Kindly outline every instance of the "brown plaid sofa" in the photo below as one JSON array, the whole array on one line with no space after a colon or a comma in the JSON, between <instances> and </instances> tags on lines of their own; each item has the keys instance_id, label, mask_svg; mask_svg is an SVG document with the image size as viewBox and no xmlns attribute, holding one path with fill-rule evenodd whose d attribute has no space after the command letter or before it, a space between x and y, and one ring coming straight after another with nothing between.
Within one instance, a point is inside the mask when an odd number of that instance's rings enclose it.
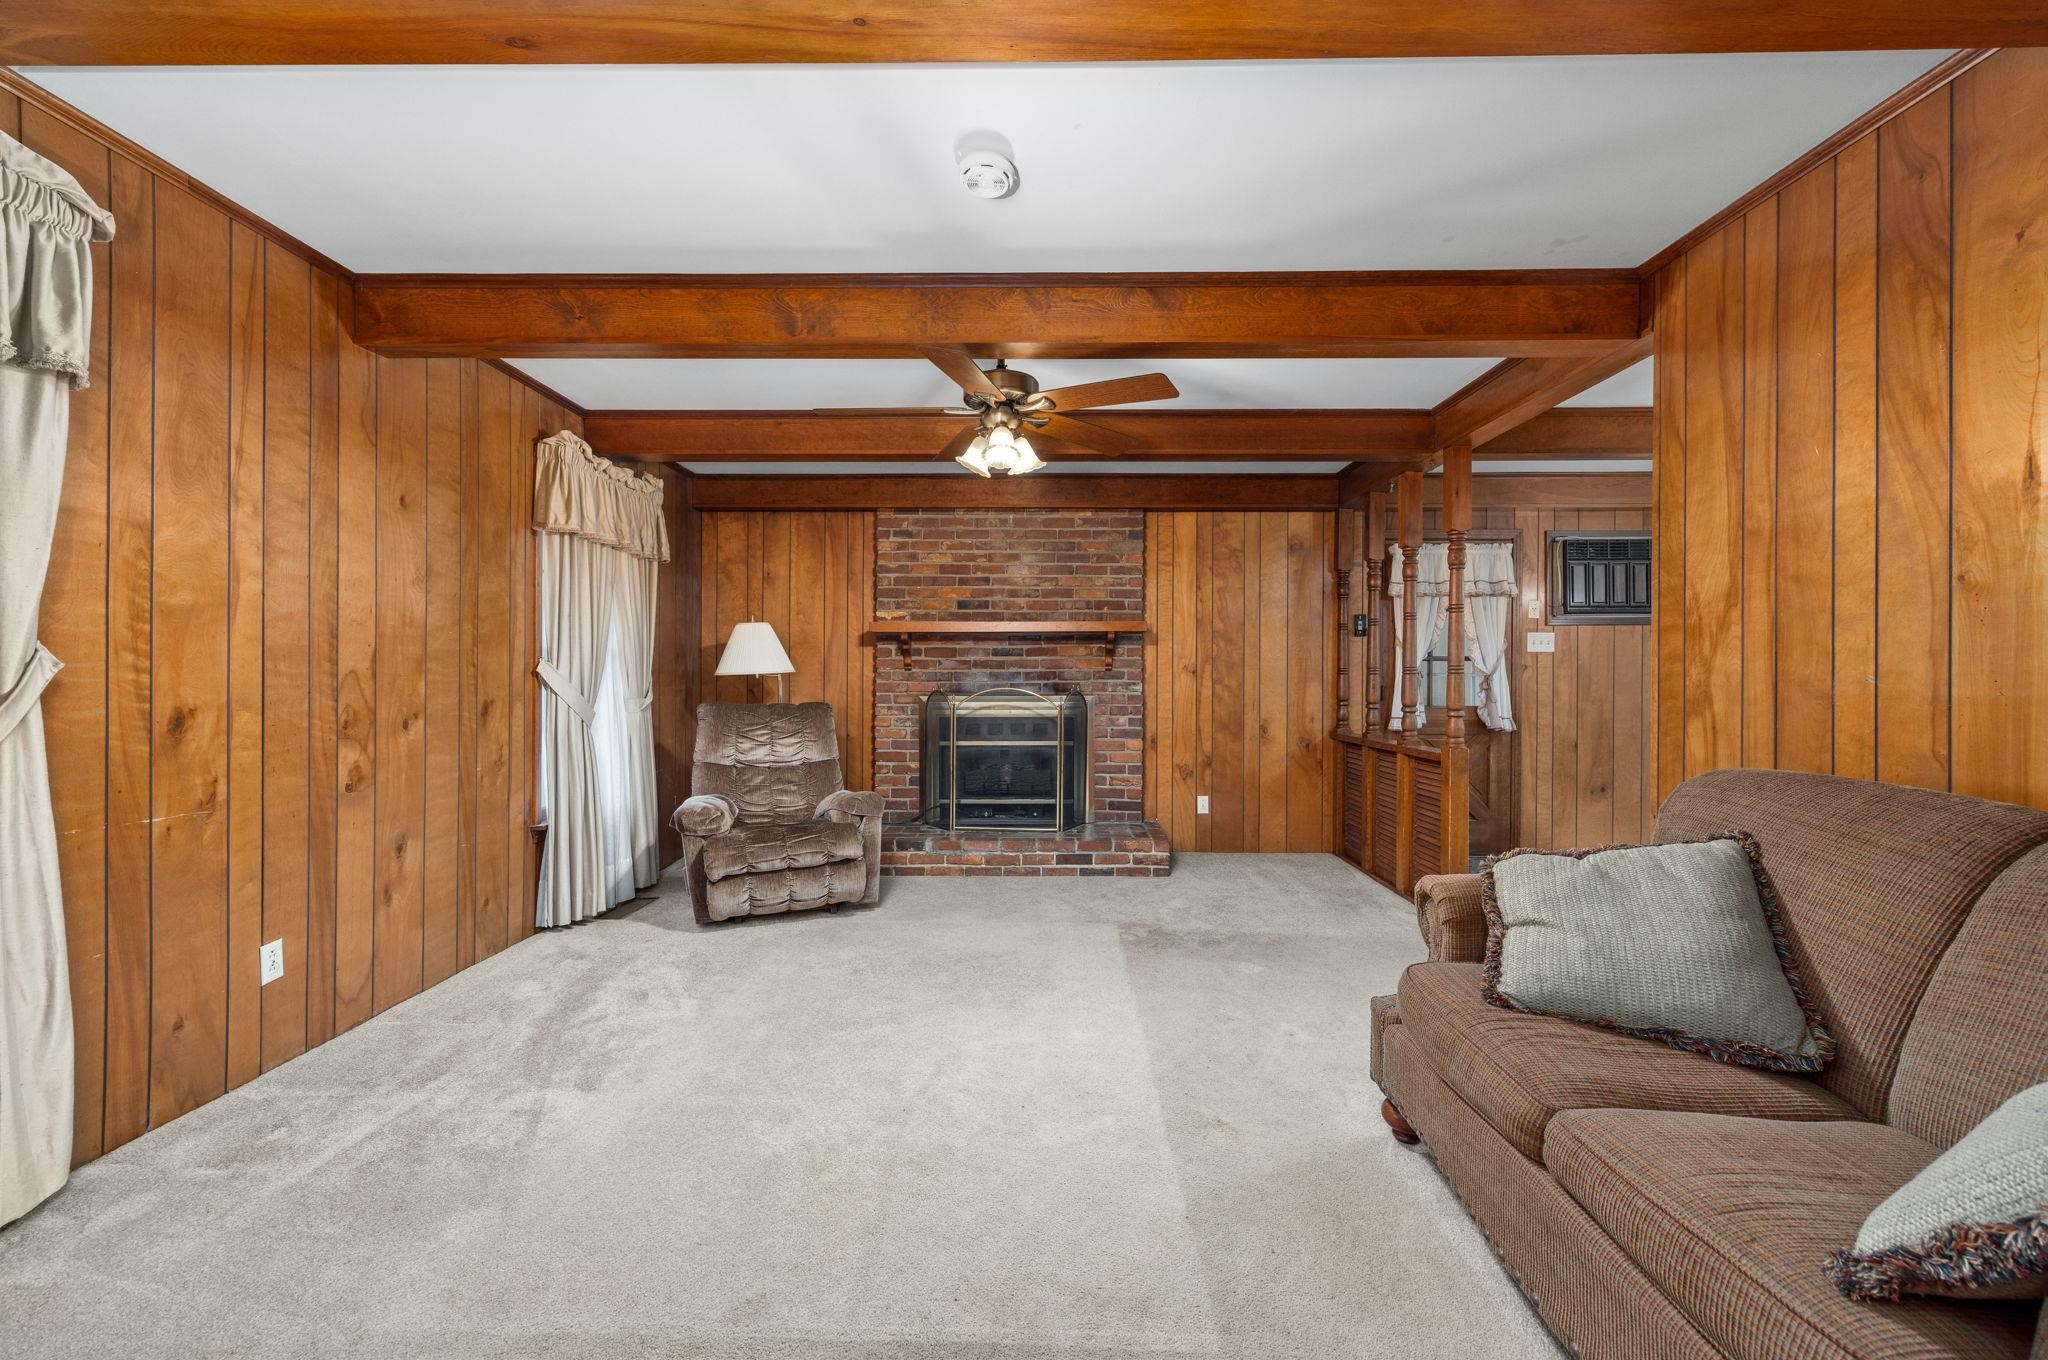
<instances>
[{"instance_id":1,"label":"brown plaid sofa","mask_svg":"<svg viewBox=\"0 0 2048 1360\"><path fill-rule=\"evenodd\" d=\"M1722 771L1687 780L1662 807L1656 829L1660 841L1743 828L1759 838L1804 976L1840 1044L1840 1057L1816 1079L1737 1068L1649 1041L1489 1006L1479 996L1485 933L1476 875L1424 878L1414 894L1431 958L1406 970L1396 996L1373 1001L1373 1077L1423 1141L1550 1328L1584 1360L1917 1360L2028 1357L2042 1311L2038 1302L1849 1302L1822 1271L1830 1251L1848 1245L1868 1212L2013 1093L2048 1079L2048 813L1948 794L1788 771Z\"/></svg>"}]
</instances>

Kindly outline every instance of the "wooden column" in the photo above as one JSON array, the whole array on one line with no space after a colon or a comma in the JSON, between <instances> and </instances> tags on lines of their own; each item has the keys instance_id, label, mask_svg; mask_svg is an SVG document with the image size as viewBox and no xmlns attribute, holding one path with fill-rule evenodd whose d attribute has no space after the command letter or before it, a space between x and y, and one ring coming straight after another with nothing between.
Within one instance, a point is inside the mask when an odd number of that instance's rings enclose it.
<instances>
[{"instance_id":1,"label":"wooden column","mask_svg":"<svg viewBox=\"0 0 2048 1360\"><path fill-rule=\"evenodd\" d=\"M1464 705L1466 540L1472 524L1472 449L1468 443L1445 449L1443 457L1443 524L1447 542L1446 661L1446 714L1442 774L1441 873L1465 873L1469 868L1470 814L1470 751L1466 739Z\"/></svg>"},{"instance_id":2,"label":"wooden column","mask_svg":"<svg viewBox=\"0 0 2048 1360\"><path fill-rule=\"evenodd\" d=\"M1337 595L1338 600L1336 654L1337 658L1335 728L1350 731L1349 661L1352 645L1349 626L1351 610L1351 570L1347 567L1339 567L1336 573Z\"/></svg>"},{"instance_id":3,"label":"wooden column","mask_svg":"<svg viewBox=\"0 0 2048 1360\"><path fill-rule=\"evenodd\" d=\"M1404 895L1411 892L1416 876L1415 849L1415 816L1416 760L1410 751L1420 743L1414 714L1419 697L1419 679L1415 622L1415 595L1418 551L1422 541L1422 474L1417 471L1403 473L1397 481L1397 533L1403 552L1402 640L1400 661L1403 728L1400 739L1402 750L1396 757L1395 887Z\"/></svg>"},{"instance_id":4,"label":"wooden column","mask_svg":"<svg viewBox=\"0 0 2048 1360\"><path fill-rule=\"evenodd\" d=\"M1381 662L1383 630L1379 627L1384 595L1385 526L1387 503L1385 491L1378 491L1368 495L1363 536L1366 578L1366 615L1368 632L1366 642L1366 732L1381 731L1383 720L1384 675Z\"/></svg>"}]
</instances>

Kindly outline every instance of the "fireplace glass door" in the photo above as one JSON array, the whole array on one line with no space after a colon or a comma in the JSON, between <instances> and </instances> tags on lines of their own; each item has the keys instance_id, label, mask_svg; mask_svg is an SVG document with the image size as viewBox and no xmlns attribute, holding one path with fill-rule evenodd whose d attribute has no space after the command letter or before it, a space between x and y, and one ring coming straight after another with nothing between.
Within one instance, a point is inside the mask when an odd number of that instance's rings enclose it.
<instances>
[{"instance_id":1,"label":"fireplace glass door","mask_svg":"<svg viewBox=\"0 0 2048 1360\"><path fill-rule=\"evenodd\" d=\"M968 694L939 691L926 698L922 767L927 821L950 828L976 827L1059 830L1087 821L1087 701L1082 695L1046 694L1014 687L1001 687Z\"/></svg>"}]
</instances>

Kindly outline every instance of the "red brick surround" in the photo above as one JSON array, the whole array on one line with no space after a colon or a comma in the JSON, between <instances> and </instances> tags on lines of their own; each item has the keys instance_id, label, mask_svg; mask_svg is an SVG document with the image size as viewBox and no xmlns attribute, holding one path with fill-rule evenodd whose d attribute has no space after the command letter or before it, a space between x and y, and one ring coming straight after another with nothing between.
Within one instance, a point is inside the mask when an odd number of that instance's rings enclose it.
<instances>
[{"instance_id":1,"label":"red brick surround","mask_svg":"<svg viewBox=\"0 0 2048 1360\"><path fill-rule=\"evenodd\" d=\"M1145 515L1141 510L1052 512L1020 511L879 511L875 531L875 618L880 626L889 619L1130 619L1144 616ZM1081 692L1092 700L1093 818L1102 824L1143 822L1143 651L1135 637L1122 640L1111 668L1102 671L1103 639L1098 637L960 636L912 640L908 667L900 644L881 626L875 652L875 789L884 796L891 819L908 820L922 811L919 788L921 698L937 688L976 689L999 684Z\"/></svg>"}]
</instances>

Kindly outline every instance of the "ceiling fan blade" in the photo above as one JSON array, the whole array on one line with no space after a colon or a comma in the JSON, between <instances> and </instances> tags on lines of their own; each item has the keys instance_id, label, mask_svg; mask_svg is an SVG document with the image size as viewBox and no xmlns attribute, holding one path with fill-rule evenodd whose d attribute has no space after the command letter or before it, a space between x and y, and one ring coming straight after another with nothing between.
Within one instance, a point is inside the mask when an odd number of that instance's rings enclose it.
<instances>
[{"instance_id":1,"label":"ceiling fan blade","mask_svg":"<svg viewBox=\"0 0 2048 1360\"><path fill-rule=\"evenodd\" d=\"M1177 388L1164 374L1154 373L1082 384L1040 392L1039 397L1061 411L1170 399L1179 396Z\"/></svg>"},{"instance_id":2,"label":"ceiling fan blade","mask_svg":"<svg viewBox=\"0 0 2048 1360\"><path fill-rule=\"evenodd\" d=\"M1132 447L1132 441L1086 420L1064 416L1053 412L1042 414L1043 425L1034 424L1034 432L1041 431L1048 437L1066 443L1111 453L1127 451Z\"/></svg>"},{"instance_id":3,"label":"ceiling fan blade","mask_svg":"<svg viewBox=\"0 0 2048 1360\"><path fill-rule=\"evenodd\" d=\"M979 425L971 425L952 438L934 458L934 461L950 460L955 459L966 450L980 432Z\"/></svg>"},{"instance_id":4,"label":"ceiling fan blade","mask_svg":"<svg viewBox=\"0 0 2048 1360\"><path fill-rule=\"evenodd\" d=\"M979 393L1001 400L1004 394L986 375L971 356L964 351L955 349L923 348L920 353L956 383L964 393Z\"/></svg>"}]
</instances>

